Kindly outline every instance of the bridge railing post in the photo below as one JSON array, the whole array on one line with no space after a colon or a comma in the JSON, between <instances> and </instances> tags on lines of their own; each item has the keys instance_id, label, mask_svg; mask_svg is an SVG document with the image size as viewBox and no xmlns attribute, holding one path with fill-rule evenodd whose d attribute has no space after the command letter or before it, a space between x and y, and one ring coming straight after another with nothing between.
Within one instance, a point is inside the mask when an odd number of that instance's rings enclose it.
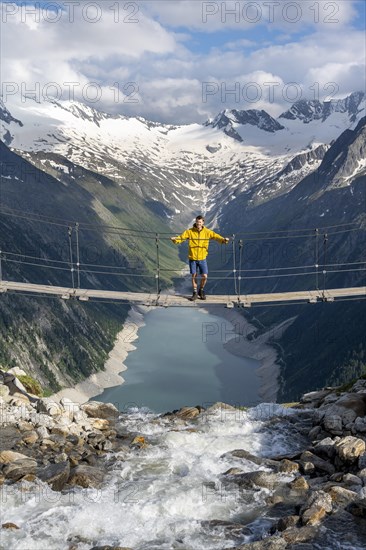
<instances>
[{"instance_id":1,"label":"bridge railing post","mask_svg":"<svg viewBox=\"0 0 366 550\"><path fill-rule=\"evenodd\" d=\"M239 247L239 266L238 285L238 300L240 303L241 299L241 292L242 266L242 259L243 245L243 241L241 238L238 243Z\"/></svg>"},{"instance_id":2,"label":"bridge railing post","mask_svg":"<svg viewBox=\"0 0 366 550\"><path fill-rule=\"evenodd\" d=\"M236 266L236 260L235 241L235 234L232 234L232 247L233 267L233 273L234 289L234 293L238 296L237 288L237 284L236 271L237 273Z\"/></svg>"},{"instance_id":3,"label":"bridge railing post","mask_svg":"<svg viewBox=\"0 0 366 550\"><path fill-rule=\"evenodd\" d=\"M159 243L159 236L157 232L156 234L155 240L156 242L156 255L157 261L156 276L155 274L156 279L156 283L157 297L161 296L160 295L161 288L160 287L160 262Z\"/></svg>"},{"instance_id":4,"label":"bridge railing post","mask_svg":"<svg viewBox=\"0 0 366 550\"><path fill-rule=\"evenodd\" d=\"M75 289L74 270L73 260L72 245L72 228L70 225L68 228L69 252L70 256L70 267L72 284L73 292Z\"/></svg>"},{"instance_id":5,"label":"bridge railing post","mask_svg":"<svg viewBox=\"0 0 366 550\"><path fill-rule=\"evenodd\" d=\"M316 290L319 291L319 230L317 227L315 230L315 259L316 279Z\"/></svg>"},{"instance_id":6,"label":"bridge railing post","mask_svg":"<svg viewBox=\"0 0 366 550\"><path fill-rule=\"evenodd\" d=\"M80 260L79 241L79 223L76 222L75 225L76 244L77 264L76 262L77 270L77 286L79 290L80 288Z\"/></svg>"},{"instance_id":7,"label":"bridge railing post","mask_svg":"<svg viewBox=\"0 0 366 550\"><path fill-rule=\"evenodd\" d=\"M326 278L327 271L326 268L327 256L327 252L328 234L326 233L324 234L323 243L323 299L325 299Z\"/></svg>"}]
</instances>

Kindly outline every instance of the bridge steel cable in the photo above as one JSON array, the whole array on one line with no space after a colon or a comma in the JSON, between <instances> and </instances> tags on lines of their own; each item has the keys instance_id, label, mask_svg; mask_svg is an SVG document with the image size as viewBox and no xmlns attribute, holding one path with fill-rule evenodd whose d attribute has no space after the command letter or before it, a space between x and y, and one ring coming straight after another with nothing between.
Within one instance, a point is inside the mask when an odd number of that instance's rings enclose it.
<instances>
[{"instance_id":1,"label":"bridge steel cable","mask_svg":"<svg viewBox=\"0 0 366 550\"><path fill-rule=\"evenodd\" d=\"M328 243L330 235L343 234L348 232L366 230L355 223L331 225L325 228L337 231L325 231L323 238L323 263L319 264L319 227L308 234L311 229L278 230L279 235L274 235L269 232L256 232L237 234L232 234L233 270L212 270L219 276L211 276L209 280L222 281L233 280L235 294L239 302L241 298L241 280L266 279L315 275L316 288L319 292L319 270L322 269L323 277L322 294L325 298L327 277L333 273L363 272L366 268L359 268L345 269L351 266L360 266L366 264L366 261L352 262L340 262L327 264ZM92 224L83 224L79 222L74 222L74 226L69 222L60 223L60 219L56 218L51 221L44 216L24 213L17 211L7 212L0 208L0 213L29 221L59 226L67 229L68 239L69 257L68 261L45 258L12 252L0 251L0 281L3 281L3 266L5 262L18 263L48 270L70 271L73 292L81 287L81 274L141 278L149 278L154 277L148 269L140 267L93 264L82 264L80 256L80 244L79 239L81 231L100 231L103 227L110 233L136 237L140 234L144 239L154 239L156 248L156 266L155 275L157 297L161 292L161 273L174 273L176 277L184 278L185 274L177 275L177 269L164 268L161 264L160 251L160 241L170 241L170 237L163 237L172 233L160 233L149 231ZM315 230L315 264L309 265L268 268L246 269L242 267L243 239L236 241L237 237L241 235L248 235L244 242L273 240L277 239L314 238ZM239 254L239 267L237 263L236 242L238 242ZM74 257L73 231L75 235L76 263ZM24 260L24 258L35 260L37 263ZM48 265L46 262L60 265ZM7 256L15 257L20 259L12 259ZM75 271L78 277L75 282ZM130 268L134 272L127 272ZM256 275L247 275L252 272ZM330 268L341 268L328 270Z\"/></svg>"},{"instance_id":2,"label":"bridge steel cable","mask_svg":"<svg viewBox=\"0 0 366 550\"><path fill-rule=\"evenodd\" d=\"M113 231L130 232L138 234L151 234L153 239L156 231L137 229L93 223L67 220L62 218L52 217L37 213L26 213L22 210L1 207L0 210L0 214L10 216L21 219L25 219L42 223L47 223L51 225L57 225L61 227L68 227L73 224L78 223L80 228L85 230L93 228L97 231L105 230L109 229ZM294 228L286 230L275 230L275 233L286 233L285 239L290 237L291 233L305 232L310 234L306 236L311 236L309 228ZM319 228L324 231L329 229L358 225L357 222L349 222L340 224L329 225ZM259 231L257 232L244 232L235 234L238 237L245 237L251 235L267 235L271 233L270 231ZM166 232L161 232L160 230L159 235L172 235L172 231Z\"/></svg>"}]
</instances>

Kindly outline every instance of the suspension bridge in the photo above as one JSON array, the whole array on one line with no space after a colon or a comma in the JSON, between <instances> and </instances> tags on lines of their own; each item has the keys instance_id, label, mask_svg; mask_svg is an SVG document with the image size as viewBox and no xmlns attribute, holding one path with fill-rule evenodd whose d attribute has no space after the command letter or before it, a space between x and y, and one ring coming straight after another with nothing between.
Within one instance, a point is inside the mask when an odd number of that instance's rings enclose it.
<instances>
[{"instance_id":1,"label":"suspension bridge","mask_svg":"<svg viewBox=\"0 0 366 550\"><path fill-rule=\"evenodd\" d=\"M245 308L257 305L269 305L296 304L366 299L366 286L349 286L342 288L328 288L327 283L332 274L366 272L366 261L329 263L327 259L328 241L332 235L366 230L354 223L329 226L325 228L281 230L275 232L249 233L231 236L231 264L230 269L212 271L209 276L210 281L223 281L230 282L231 292L218 294L209 294L205 300L189 301L188 296L168 290L161 291L161 278L163 274L176 278L179 274L176 269L164 266L161 261L160 246L161 242L170 240L171 233L163 233L110 226L96 226L86 223L68 222L64 220L50 219L38 214L26 214L22 212L8 209L0 211L1 214L64 228L68 244L68 260L49 258L41 254L37 256L11 250L0 250L0 294L19 294L37 297L47 296L61 298L65 300L120 302L158 307L200 307L208 305L215 305L228 308L239 307ZM79 239L81 230L90 231L101 231L125 237L142 235L144 240L150 239L152 244L156 249L155 269L153 274L142 267L82 263ZM298 266L263 268L244 268L243 263L243 251L245 246L252 241L278 239L300 239L314 239L313 263ZM4 276L4 266L8 263L36 267L55 272L70 272L70 286L24 282L8 280ZM154 280L154 290L149 292L121 291L82 287L82 277L94 276L112 276L121 278L150 277ZM314 283L312 290L298 290L289 292L251 293L243 293L243 285L250 280L266 280L302 276L313 277Z\"/></svg>"}]
</instances>

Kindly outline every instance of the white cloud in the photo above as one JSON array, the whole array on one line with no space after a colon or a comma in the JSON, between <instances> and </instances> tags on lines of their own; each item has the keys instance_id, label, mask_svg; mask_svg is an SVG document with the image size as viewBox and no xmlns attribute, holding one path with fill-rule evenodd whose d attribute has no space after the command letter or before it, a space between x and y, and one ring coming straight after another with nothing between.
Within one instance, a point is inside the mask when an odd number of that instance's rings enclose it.
<instances>
[{"instance_id":1,"label":"white cloud","mask_svg":"<svg viewBox=\"0 0 366 550\"><path fill-rule=\"evenodd\" d=\"M331 31L350 24L357 15L356 6L359 0L340 0L332 2L328 0L299 0L295 1L283 0L258 0L254 1L240 0L215 0L209 1L201 0L148 0L141 2L142 9L156 17L165 25L175 28L184 26L190 29L209 33L219 31L252 29L261 25L284 30L288 33L296 33L305 27L321 28Z\"/></svg>"},{"instance_id":2,"label":"white cloud","mask_svg":"<svg viewBox=\"0 0 366 550\"><path fill-rule=\"evenodd\" d=\"M275 117L289 106L291 99L302 97L324 99L334 92L329 83L337 83L337 94L346 94L365 87L364 72L365 45L363 32L348 27L341 35L329 30L330 23L321 22L310 31L295 38L289 32L280 36L282 44L265 43L263 38L255 42L245 36L226 42L224 49L212 48L206 53L199 48L202 34L193 32L190 39L185 31L194 27L192 21L198 14L189 10L191 2L167 2L153 2L133 16L138 18L139 23L127 23L125 12L117 24L114 20L114 14L105 2L100 21L93 24L75 14L75 21L71 23L65 15L55 24L40 18L38 23L22 23L22 11L10 16L2 27L2 82L25 83L29 91L39 82L42 90L48 82L56 82L62 87L65 82L76 82L75 99L86 100L85 88L91 81L99 83L101 94L94 106L99 109L173 123L202 121L225 108L263 108ZM342 11L342 24L347 25L353 18L354 1L337 3ZM119 86L118 102L114 86L117 81ZM164 28L163 24L174 26L175 30ZM211 84L211 93L207 95L207 84ZM323 1L318 3L321 10L325 5ZM153 11L160 22L152 19Z\"/></svg>"}]
</instances>

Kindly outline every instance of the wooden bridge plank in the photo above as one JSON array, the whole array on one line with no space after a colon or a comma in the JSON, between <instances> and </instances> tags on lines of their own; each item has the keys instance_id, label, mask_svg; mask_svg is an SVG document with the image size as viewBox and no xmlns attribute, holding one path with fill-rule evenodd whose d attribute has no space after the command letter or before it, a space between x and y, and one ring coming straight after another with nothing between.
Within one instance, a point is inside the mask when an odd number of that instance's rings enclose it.
<instances>
[{"instance_id":1,"label":"wooden bridge plank","mask_svg":"<svg viewBox=\"0 0 366 550\"><path fill-rule=\"evenodd\" d=\"M165 307L202 306L211 304L224 305L229 303L234 304L247 304L303 301L316 300L324 298L329 300L344 297L366 297L366 287L353 287L342 289L328 289L324 292L316 290L287 292L279 293L269 293L246 295L240 296L240 302L237 295L208 295L206 301L197 300L195 303L189 301L187 296L170 294L161 294L158 298L155 293L144 293L112 291L89 289L75 289L63 287L6 281L0 281L0 292L10 291L52 295L65 297L76 297L82 300L86 300L91 298L126 301L130 303L135 303L153 306L154 305Z\"/></svg>"}]
</instances>

